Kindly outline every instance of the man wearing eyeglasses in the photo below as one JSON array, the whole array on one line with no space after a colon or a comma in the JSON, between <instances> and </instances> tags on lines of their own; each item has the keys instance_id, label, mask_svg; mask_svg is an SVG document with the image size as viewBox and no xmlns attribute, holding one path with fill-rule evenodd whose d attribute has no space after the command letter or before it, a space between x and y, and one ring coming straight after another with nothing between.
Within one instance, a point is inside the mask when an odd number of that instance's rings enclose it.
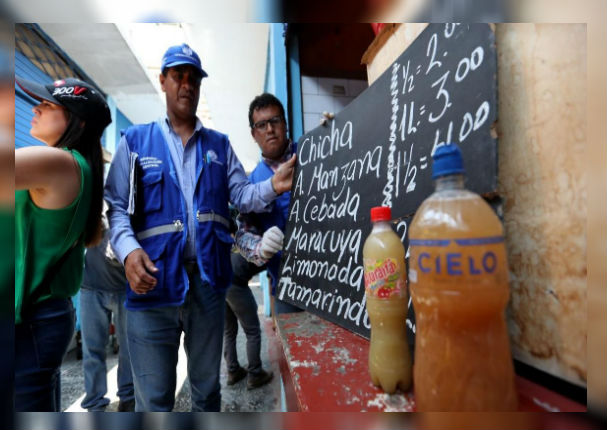
<instances>
[{"instance_id":1,"label":"man wearing eyeglasses","mask_svg":"<svg viewBox=\"0 0 607 430\"><path fill-rule=\"evenodd\" d=\"M224 337L224 355L228 371L227 385L232 385L247 377L247 388L252 389L265 385L272 379L272 372L262 369L260 356L261 336L260 323L257 313L257 304L248 284L253 276L267 268L272 280L272 294L274 296L280 261L279 251L282 249L283 233L288 215L290 192L286 192L273 201L271 211L263 213L241 213L237 219L239 228L236 234L236 245L241 253L231 253L231 260L234 276L226 297L226 313ZM259 183L272 177L280 165L288 161L296 151L296 145L288 139L284 108L279 100L271 94L265 93L254 98L249 107L249 123L252 136L259 146L262 158L249 177L251 183ZM236 340L239 320L246 335L246 346L248 365L246 370L239 364L236 348ZM301 311L288 303L275 300L274 314Z\"/></svg>"}]
</instances>

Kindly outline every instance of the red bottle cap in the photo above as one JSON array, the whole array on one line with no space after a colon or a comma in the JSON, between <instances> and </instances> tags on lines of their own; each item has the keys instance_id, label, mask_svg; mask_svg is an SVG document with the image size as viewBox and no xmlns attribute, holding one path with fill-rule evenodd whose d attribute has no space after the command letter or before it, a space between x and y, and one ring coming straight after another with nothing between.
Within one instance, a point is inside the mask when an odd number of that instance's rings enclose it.
<instances>
[{"instance_id":1,"label":"red bottle cap","mask_svg":"<svg viewBox=\"0 0 607 430\"><path fill-rule=\"evenodd\" d=\"M372 222L381 221L390 221L392 217L391 216L391 208L386 206L380 206L376 207L372 207L370 213Z\"/></svg>"}]
</instances>

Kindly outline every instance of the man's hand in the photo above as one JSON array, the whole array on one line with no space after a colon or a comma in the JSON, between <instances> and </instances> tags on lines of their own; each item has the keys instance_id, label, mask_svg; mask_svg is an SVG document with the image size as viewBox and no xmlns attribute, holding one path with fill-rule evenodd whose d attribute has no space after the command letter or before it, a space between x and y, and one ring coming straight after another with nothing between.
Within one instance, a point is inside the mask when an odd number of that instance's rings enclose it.
<instances>
[{"instance_id":1,"label":"man's hand","mask_svg":"<svg viewBox=\"0 0 607 430\"><path fill-rule=\"evenodd\" d=\"M277 194L281 194L287 191L291 190L293 176L296 159L295 153L289 160L281 164L278 168L274 174L271 179L273 188Z\"/></svg>"},{"instance_id":2,"label":"man's hand","mask_svg":"<svg viewBox=\"0 0 607 430\"><path fill-rule=\"evenodd\" d=\"M155 273L159 271L154 265L147 254L143 249L139 248L128 254L125 260L125 269L127 280L129 281L130 287L136 294L146 294L156 286L158 280L149 273Z\"/></svg>"},{"instance_id":3,"label":"man's hand","mask_svg":"<svg viewBox=\"0 0 607 430\"><path fill-rule=\"evenodd\" d=\"M282 249L284 234L276 225L267 230L263 235L261 240L260 249L260 256L265 259L270 259L276 253Z\"/></svg>"}]
</instances>

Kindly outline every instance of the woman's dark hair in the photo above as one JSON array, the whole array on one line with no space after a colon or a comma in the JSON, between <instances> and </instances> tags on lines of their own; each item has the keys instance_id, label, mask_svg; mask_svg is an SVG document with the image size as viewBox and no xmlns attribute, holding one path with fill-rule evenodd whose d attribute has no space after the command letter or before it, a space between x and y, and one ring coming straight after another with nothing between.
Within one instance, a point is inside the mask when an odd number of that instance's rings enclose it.
<instances>
[{"instance_id":1,"label":"woman's dark hair","mask_svg":"<svg viewBox=\"0 0 607 430\"><path fill-rule=\"evenodd\" d=\"M68 124L65 131L57 143L56 147L76 150L87 160L92 172L92 193L91 204L84 232L84 242L86 247L90 247L98 244L102 237L101 220L103 201L103 155L101 143L101 139L103 132L103 128L87 125L87 122L82 120L74 114L66 110L68 118Z\"/></svg>"},{"instance_id":2,"label":"woman's dark hair","mask_svg":"<svg viewBox=\"0 0 607 430\"><path fill-rule=\"evenodd\" d=\"M275 106L279 108L282 118L286 121L284 108L280 100L273 95L269 93L263 93L263 94L256 96L250 104L248 114L249 124L252 129L253 125L253 114L255 110L265 108L269 106Z\"/></svg>"}]
</instances>

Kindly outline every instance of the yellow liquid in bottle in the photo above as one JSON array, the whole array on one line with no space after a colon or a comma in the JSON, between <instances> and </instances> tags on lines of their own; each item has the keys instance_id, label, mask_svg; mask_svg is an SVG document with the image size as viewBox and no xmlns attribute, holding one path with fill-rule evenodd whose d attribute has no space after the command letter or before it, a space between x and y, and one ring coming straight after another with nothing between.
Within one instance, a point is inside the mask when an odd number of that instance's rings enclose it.
<instances>
[{"instance_id":1,"label":"yellow liquid in bottle","mask_svg":"<svg viewBox=\"0 0 607 430\"><path fill-rule=\"evenodd\" d=\"M376 223L363 248L363 257L365 269L366 301L367 310L371 324L371 335L369 355L369 371L373 384L381 387L384 392L391 394L395 392L397 387L404 391L410 388L412 376L411 362L406 333L407 297L405 279L405 253L403 245L388 223Z\"/></svg>"},{"instance_id":2,"label":"yellow liquid in bottle","mask_svg":"<svg viewBox=\"0 0 607 430\"><path fill-rule=\"evenodd\" d=\"M432 194L419 208L409 229L410 250L409 271L410 288L416 317L416 341L414 375L417 411L512 411L517 409L517 397L514 381L514 372L504 312L508 301L508 267L501 223L488 204L477 195L465 190L450 190Z\"/></svg>"}]
</instances>

